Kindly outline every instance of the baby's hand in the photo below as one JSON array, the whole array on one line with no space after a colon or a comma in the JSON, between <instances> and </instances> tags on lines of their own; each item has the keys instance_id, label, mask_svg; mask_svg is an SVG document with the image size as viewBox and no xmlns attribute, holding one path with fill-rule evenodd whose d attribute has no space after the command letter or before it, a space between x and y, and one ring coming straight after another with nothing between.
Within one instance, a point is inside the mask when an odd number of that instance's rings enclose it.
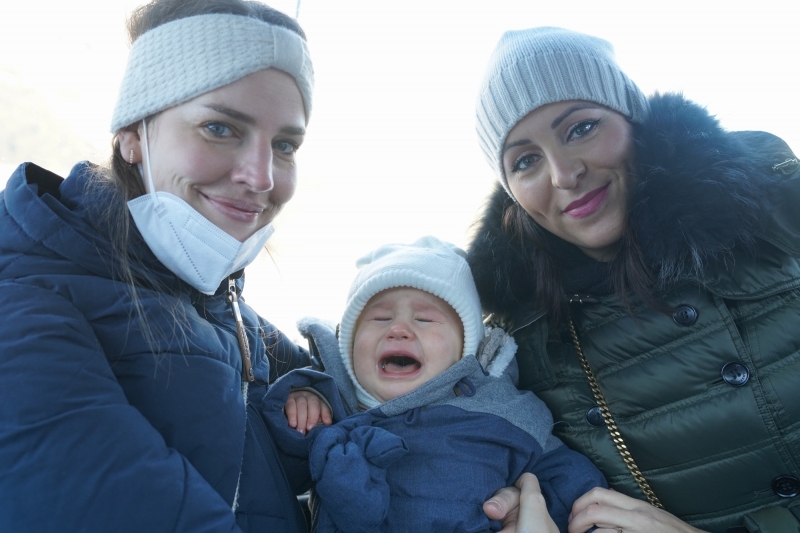
<instances>
[{"instance_id":1,"label":"baby's hand","mask_svg":"<svg viewBox=\"0 0 800 533\"><path fill-rule=\"evenodd\" d=\"M330 406L316 394L310 390L298 389L290 392L284 410L289 426L296 429L304 435L321 422L327 425L332 425L332 416Z\"/></svg>"}]
</instances>

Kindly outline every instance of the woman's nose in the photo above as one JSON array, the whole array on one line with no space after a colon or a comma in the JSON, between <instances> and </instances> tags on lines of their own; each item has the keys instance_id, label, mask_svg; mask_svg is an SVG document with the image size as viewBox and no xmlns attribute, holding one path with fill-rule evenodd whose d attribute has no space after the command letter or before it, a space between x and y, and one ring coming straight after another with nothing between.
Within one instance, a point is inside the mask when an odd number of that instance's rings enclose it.
<instances>
[{"instance_id":1,"label":"woman's nose","mask_svg":"<svg viewBox=\"0 0 800 533\"><path fill-rule=\"evenodd\" d=\"M254 192L267 192L273 189L274 183L273 153L271 143L254 143L244 154L241 162L234 176L234 181L245 183Z\"/></svg>"},{"instance_id":2,"label":"woman's nose","mask_svg":"<svg viewBox=\"0 0 800 533\"><path fill-rule=\"evenodd\" d=\"M563 158L561 159L551 159L551 182L554 187L560 189L572 189L577 186L579 178L585 172L585 167L579 159Z\"/></svg>"}]
</instances>

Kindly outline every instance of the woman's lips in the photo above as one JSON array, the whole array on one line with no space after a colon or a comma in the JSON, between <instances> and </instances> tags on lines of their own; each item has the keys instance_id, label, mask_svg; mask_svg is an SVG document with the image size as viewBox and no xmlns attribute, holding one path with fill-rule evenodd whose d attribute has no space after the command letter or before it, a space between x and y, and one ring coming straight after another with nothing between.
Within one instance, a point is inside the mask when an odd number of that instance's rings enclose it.
<instances>
[{"instance_id":1,"label":"woman's lips","mask_svg":"<svg viewBox=\"0 0 800 533\"><path fill-rule=\"evenodd\" d=\"M203 195L215 208L227 216L234 220L245 223L254 222L264 210L263 206L231 199L211 197Z\"/></svg>"},{"instance_id":2,"label":"woman's lips","mask_svg":"<svg viewBox=\"0 0 800 533\"><path fill-rule=\"evenodd\" d=\"M597 210L606 197L610 183L604 186L589 192L579 199L569 204L563 211L563 213L573 218L583 218L589 216Z\"/></svg>"}]
</instances>

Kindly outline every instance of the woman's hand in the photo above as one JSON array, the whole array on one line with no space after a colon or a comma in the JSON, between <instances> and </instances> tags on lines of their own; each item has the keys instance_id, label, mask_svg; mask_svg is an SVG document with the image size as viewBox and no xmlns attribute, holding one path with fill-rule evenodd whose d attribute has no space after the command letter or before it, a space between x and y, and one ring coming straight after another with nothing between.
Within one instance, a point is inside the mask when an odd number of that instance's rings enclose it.
<instances>
[{"instance_id":1,"label":"woman's hand","mask_svg":"<svg viewBox=\"0 0 800 533\"><path fill-rule=\"evenodd\" d=\"M597 525L596 533L702 533L701 531L685 523L666 511L657 508L644 501L638 500L609 489L594 488L576 500L573 505L568 528L569 533L583 533Z\"/></svg>"},{"instance_id":2,"label":"woman's hand","mask_svg":"<svg viewBox=\"0 0 800 533\"><path fill-rule=\"evenodd\" d=\"M536 476L525 472L515 483L515 487L506 487L499 490L488 500L483 504L483 509L489 518L496 520L501 520L504 526L500 533L558 533L558 529L549 514Z\"/></svg>"},{"instance_id":3,"label":"woman's hand","mask_svg":"<svg viewBox=\"0 0 800 533\"><path fill-rule=\"evenodd\" d=\"M306 389L298 389L290 392L284 408L284 412L287 418L288 425L297 430L304 435L321 422L327 425L332 425L332 417L331 410L328 404L315 393Z\"/></svg>"}]
</instances>

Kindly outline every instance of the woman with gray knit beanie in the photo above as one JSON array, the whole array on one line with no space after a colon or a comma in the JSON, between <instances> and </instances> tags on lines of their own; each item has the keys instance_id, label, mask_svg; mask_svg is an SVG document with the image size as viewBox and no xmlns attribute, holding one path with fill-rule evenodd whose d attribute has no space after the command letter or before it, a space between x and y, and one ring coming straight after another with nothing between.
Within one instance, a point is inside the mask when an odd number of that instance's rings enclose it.
<instances>
[{"instance_id":1,"label":"woman with gray knit beanie","mask_svg":"<svg viewBox=\"0 0 800 533\"><path fill-rule=\"evenodd\" d=\"M279 455L260 411L267 386L280 373L308 364L309 356L242 301L243 269L252 262L272 233L271 222L293 195L296 182L296 157L311 113L313 73L304 33L293 19L259 2L240 0L156 0L136 10L128 22L132 46L112 121L113 156L108 169L80 162L65 179L31 163L22 163L0 195L0 441L0 531L195 532L245 531L304 532L307 525L295 495L305 487L292 485L292 470L308 468ZM74 83L91 83L92 76L75 77Z\"/></svg>"},{"instance_id":2,"label":"woman with gray knit beanie","mask_svg":"<svg viewBox=\"0 0 800 533\"><path fill-rule=\"evenodd\" d=\"M677 94L645 96L617 65L611 45L602 39L558 28L539 28L505 33L490 60L477 105L477 128L482 148L499 181L478 224L468 258L489 320L515 336L521 388L534 391L554 413L554 435L595 462L615 490L593 489L574 504L569 531L644 532L767 532L800 530L800 261L800 161L782 140L765 132L727 132L705 109Z\"/></svg>"}]
</instances>

